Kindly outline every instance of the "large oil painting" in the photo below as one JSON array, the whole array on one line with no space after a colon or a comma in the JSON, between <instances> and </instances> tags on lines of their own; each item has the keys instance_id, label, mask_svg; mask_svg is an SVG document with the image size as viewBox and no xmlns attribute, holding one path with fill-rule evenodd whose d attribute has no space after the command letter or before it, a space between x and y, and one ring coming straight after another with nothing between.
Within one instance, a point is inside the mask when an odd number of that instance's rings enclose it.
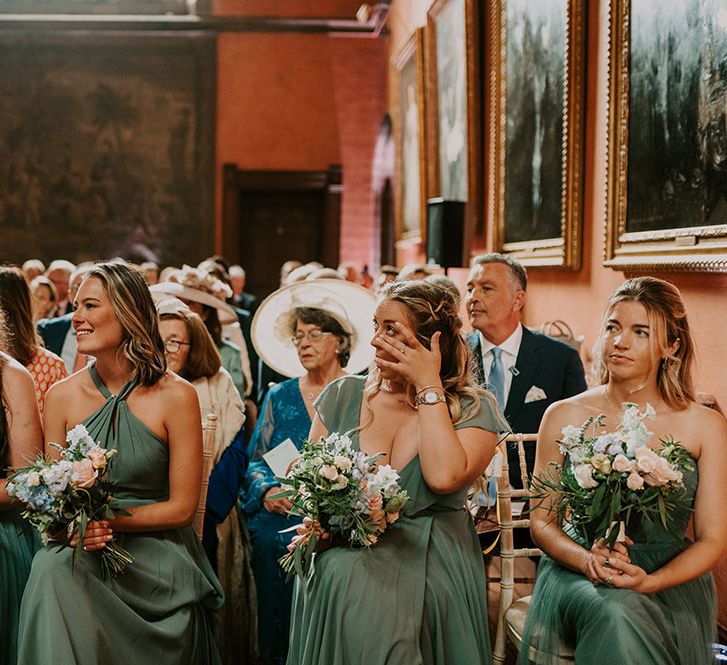
<instances>
[{"instance_id":1,"label":"large oil painting","mask_svg":"<svg viewBox=\"0 0 727 665\"><path fill-rule=\"evenodd\" d=\"M53 34L0 34L0 59L4 65L0 83L0 250L0 261L19 261L33 256L45 260L64 257L75 261L114 256L176 264L198 261L213 249L214 36L179 33L172 35L119 33L88 36Z\"/></svg>"},{"instance_id":2,"label":"large oil painting","mask_svg":"<svg viewBox=\"0 0 727 665\"><path fill-rule=\"evenodd\" d=\"M497 109L492 121L496 163L492 173L496 212L494 240L498 249L515 255L527 265L577 269L580 265L580 235L582 211L583 113L584 2L563 0L499 0L493 4L493 33L492 60L494 69L493 108Z\"/></svg>"},{"instance_id":3,"label":"large oil painting","mask_svg":"<svg viewBox=\"0 0 727 665\"><path fill-rule=\"evenodd\" d=\"M472 0L434 0L428 14L427 49L427 101L429 156L428 188L431 195L449 200L466 202L466 222L470 231L464 235L469 238L473 231L482 232L481 197L482 188L480 182L482 169L480 139L480 87L476 80L479 67L479 3Z\"/></svg>"},{"instance_id":4,"label":"large oil painting","mask_svg":"<svg viewBox=\"0 0 727 665\"><path fill-rule=\"evenodd\" d=\"M164 15L168 14L181 15L198 13L198 1L178 0L0 0L0 13L57 14L91 14ZM204 4L210 0L203 0Z\"/></svg>"},{"instance_id":5,"label":"large oil painting","mask_svg":"<svg viewBox=\"0 0 727 665\"><path fill-rule=\"evenodd\" d=\"M424 29L418 29L403 45L394 56L392 63L397 85L397 102L395 106L395 122L397 189L396 201L397 237L404 240L421 239L424 225L426 177L425 166L424 93Z\"/></svg>"},{"instance_id":6,"label":"large oil painting","mask_svg":"<svg viewBox=\"0 0 727 665\"><path fill-rule=\"evenodd\" d=\"M609 169L609 201L606 264L616 268L640 268L671 270L727 271L727 9L723 0L681 0L658 4L645 0L627 0L610 4L613 29L610 42L612 98L610 112L612 130Z\"/></svg>"}]
</instances>

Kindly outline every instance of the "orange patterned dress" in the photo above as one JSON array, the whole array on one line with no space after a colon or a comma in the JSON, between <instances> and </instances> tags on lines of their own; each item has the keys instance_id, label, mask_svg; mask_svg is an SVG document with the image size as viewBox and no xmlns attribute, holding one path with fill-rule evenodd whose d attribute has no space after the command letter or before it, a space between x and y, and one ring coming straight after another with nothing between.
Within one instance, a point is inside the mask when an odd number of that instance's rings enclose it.
<instances>
[{"instance_id":1,"label":"orange patterned dress","mask_svg":"<svg viewBox=\"0 0 727 665\"><path fill-rule=\"evenodd\" d=\"M27 364L26 367L32 376L34 383L37 401L41 415L43 414L45 397L48 390L53 384L68 376L67 370L64 361L57 355L42 347L38 346L36 352Z\"/></svg>"}]
</instances>

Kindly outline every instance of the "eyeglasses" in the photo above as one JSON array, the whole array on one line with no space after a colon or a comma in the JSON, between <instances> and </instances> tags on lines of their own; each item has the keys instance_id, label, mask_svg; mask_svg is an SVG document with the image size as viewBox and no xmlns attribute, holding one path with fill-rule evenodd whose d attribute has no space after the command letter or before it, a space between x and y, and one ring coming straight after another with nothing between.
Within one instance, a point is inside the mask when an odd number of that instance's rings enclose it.
<instances>
[{"instance_id":1,"label":"eyeglasses","mask_svg":"<svg viewBox=\"0 0 727 665\"><path fill-rule=\"evenodd\" d=\"M164 347L166 352L171 353L177 353L182 346L190 346L190 343L174 339L171 339L164 341Z\"/></svg>"},{"instance_id":2,"label":"eyeglasses","mask_svg":"<svg viewBox=\"0 0 727 665\"><path fill-rule=\"evenodd\" d=\"M322 331L318 329L314 329L306 333L299 333L291 337L292 343L297 347L303 342L306 337L312 342L316 342L320 341L323 337L327 335L331 335L333 333Z\"/></svg>"}]
</instances>

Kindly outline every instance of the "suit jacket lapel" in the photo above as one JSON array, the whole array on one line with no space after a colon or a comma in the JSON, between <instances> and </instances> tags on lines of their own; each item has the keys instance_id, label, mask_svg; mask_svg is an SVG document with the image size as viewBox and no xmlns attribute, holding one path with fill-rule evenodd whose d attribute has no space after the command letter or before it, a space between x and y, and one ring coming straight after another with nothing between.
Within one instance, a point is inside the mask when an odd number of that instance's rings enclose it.
<instances>
[{"instance_id":1,"label":"suit jacket lapel","mask_svg":"<svg viewBox=\"0 0 727 665\"><path fill-rule=\"evenodd\" d=\"M533 384L533 380L539 361L537 352L540 345L538 337L529 331L523 325L523 335L515 366L518 371L513 377L508 397L505 414L508 419L518 411L524 403L527 392Z\"/></svg>"}]
</instances>

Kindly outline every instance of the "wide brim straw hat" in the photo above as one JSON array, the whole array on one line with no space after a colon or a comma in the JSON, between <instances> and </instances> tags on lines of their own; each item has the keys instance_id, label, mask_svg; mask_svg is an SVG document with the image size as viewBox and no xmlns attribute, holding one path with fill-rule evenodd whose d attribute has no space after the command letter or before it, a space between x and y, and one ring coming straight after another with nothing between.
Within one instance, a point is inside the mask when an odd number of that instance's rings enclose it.
<instances>
[{"instance_id":1,"label":"wide brim straw hat","mask_svg":"<svg viewBox=\"0 0 727 665\"><path fill-rule=\"evenodd\" d=\"M320 279L295 283L275 291L260 303L252 322L251 333L253 344L260 358L271 368L284 376L295 377L304 375L306 371L300 362L296 348L291 339L291 326L295 309L302 307L319 309L334 318L351 337L351 356L344 370L351 374L360 372L368 367L373 358L374 350L370 345L373 317L377 299L372 292L356 284L336 279Z\"/></svg>"},{"instance_id":2,"label":"wide brim straw hat","mask_svg":"<svg viewBox=\"0 0 727 665\"><path fill-rule=\"evenodd\" d=\"M155 303L170 298L177 298L184 301L190 301L209 306L217 310L219 320L222 325L233 323L238 321L237 315L233 307L216 297L204 291L174 282L162 282L149 287Z\"/></svg>"}]
</instances>

